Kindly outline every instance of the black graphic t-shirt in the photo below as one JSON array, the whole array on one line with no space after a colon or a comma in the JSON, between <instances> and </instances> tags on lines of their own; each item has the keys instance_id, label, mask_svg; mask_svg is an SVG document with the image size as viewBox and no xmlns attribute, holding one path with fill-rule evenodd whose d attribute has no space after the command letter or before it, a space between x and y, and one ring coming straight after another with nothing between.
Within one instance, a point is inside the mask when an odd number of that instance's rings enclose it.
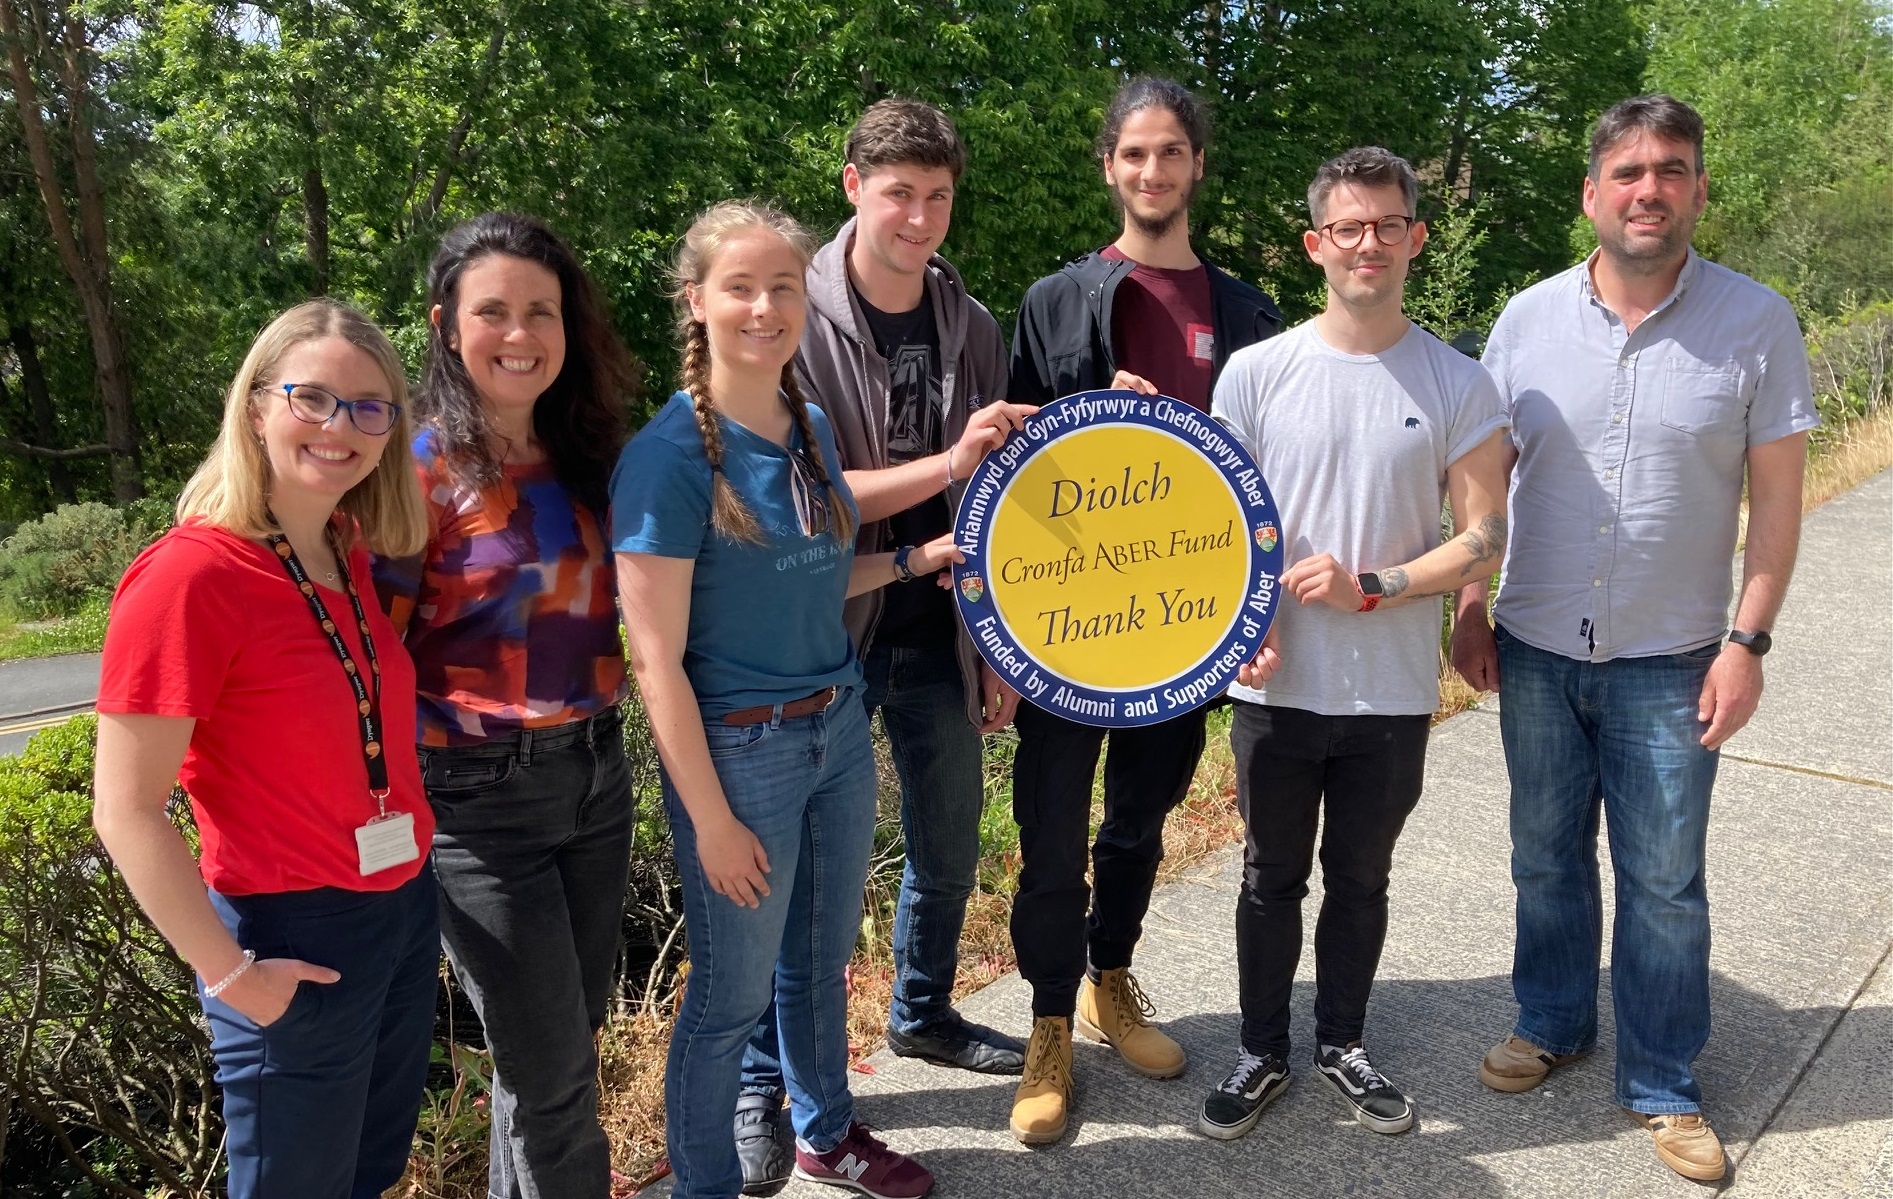
<instances>
[{"instance_id":1,"label":"black graphic t-shirt","mask_svg":"<svg viewBox=\"0 0 1893 1199\"><path fill-rule=\"evenodd\" d=\"M854 294L878 353L887 361L889 380L887 437L891 466L940 453L945 448L946 402L942 388L938 330L930 295L923 290L920 306L905 313L886 313L870 305L858 292ZM892 583L885 589L883 613L874 637L877 643L904 648L940 648L952 643L955 618L950 593L939 587L932 576L922 576L908 583ZM950 517L944 492L889 518L892 547L921 544L950 531Z\"/></svg>"}]
</instances>

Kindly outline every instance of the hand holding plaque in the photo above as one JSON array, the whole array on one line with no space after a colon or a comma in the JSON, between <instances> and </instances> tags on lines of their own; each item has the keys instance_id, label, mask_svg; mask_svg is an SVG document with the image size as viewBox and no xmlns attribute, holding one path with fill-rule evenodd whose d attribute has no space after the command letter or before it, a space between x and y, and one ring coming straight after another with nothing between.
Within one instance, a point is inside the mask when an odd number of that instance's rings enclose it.
<instances>
[{"instance_id":1,"label":"hand holding plaque","mask_svg":"<svg viewBox=\"0 0 1893 1199\"><path fill-rule=\"evenodd\" d=\"M1126 390L1105 390L1069 395L1034 414L975 471L961 500L955 538L967 556L954 570L958 604L979 651L1000 678L1045 710L1099 727L1127 727L1155 723L1198 707L1221 694L1256 657L1273 619L1281 561L1279 517L1255 462L1219 423L1177 400Z\"/></svg>"}]
</instances>

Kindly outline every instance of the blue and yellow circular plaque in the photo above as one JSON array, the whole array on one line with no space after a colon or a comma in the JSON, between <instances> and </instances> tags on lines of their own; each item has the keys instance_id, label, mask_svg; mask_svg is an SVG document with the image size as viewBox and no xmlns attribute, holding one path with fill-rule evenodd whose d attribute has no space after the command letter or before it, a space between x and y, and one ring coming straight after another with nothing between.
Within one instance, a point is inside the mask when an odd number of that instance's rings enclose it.
<instances>
[{"instance_id":1,"label":"blue and yellow circular plaque","mask_svg":"<svg viewBox=\"0 0 1893 1199\"><path fill-rule=\"evenodd\" d=\"M955 535L967 558L953 571L959 609L984 659L1029 702L1069 719L1104 728L1147 725L1190 711L1221 694L1258 650L1274 615L1282 557L1277 510L1253 458L1220 423L1174 399L1118 390L1076 393L1044 407L973 472L959 505Z\"/></svg>"}]
</instances>

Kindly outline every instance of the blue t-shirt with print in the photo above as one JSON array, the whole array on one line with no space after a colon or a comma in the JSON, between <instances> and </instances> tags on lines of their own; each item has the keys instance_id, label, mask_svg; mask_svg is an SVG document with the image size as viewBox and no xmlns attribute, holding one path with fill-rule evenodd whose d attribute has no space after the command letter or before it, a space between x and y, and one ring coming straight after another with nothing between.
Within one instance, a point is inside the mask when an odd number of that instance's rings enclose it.
<instances>
[{"instance_id":1,"label":"blue t-shirt with print","mask_svg":"<svg viewBox=\"0 0 1893 1199\"><path fill-rule=\"evenodd\" d=\"M765 539L762 545L733 541L711 528L711 473L689 395L679 391L623 450L610 482L613 550L695 560L684 667L704 716L712 718L740 709L795 700L829 686L848 687L861 681L861 669L842 619L854 546L839 544L830 531L813 538L803 536L792 500L789 451L719 415L724 447L722 471L758 521ZM824 412L811 404L809 413L823 462L853 513L856 506L843 478L833 433Z\"/></svg>"}]
</instances>

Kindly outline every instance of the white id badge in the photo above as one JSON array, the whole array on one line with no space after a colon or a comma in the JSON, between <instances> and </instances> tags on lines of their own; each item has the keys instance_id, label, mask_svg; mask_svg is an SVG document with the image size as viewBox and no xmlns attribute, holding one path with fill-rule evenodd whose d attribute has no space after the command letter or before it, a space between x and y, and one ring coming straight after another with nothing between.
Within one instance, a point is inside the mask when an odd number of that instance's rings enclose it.
<instances>
[{"instance_id":1,"label":"white id badge","mask_svg":"<svg viewBox=\"0 0 1893 1199\"><path fill-rule=\"evenodd\" d=\"M420 849L416 839L412 814L407 812L393 812L374 818L355 830L361 875L368 876L397 865L418 859Z\"/></svg>"}]
</instances>

